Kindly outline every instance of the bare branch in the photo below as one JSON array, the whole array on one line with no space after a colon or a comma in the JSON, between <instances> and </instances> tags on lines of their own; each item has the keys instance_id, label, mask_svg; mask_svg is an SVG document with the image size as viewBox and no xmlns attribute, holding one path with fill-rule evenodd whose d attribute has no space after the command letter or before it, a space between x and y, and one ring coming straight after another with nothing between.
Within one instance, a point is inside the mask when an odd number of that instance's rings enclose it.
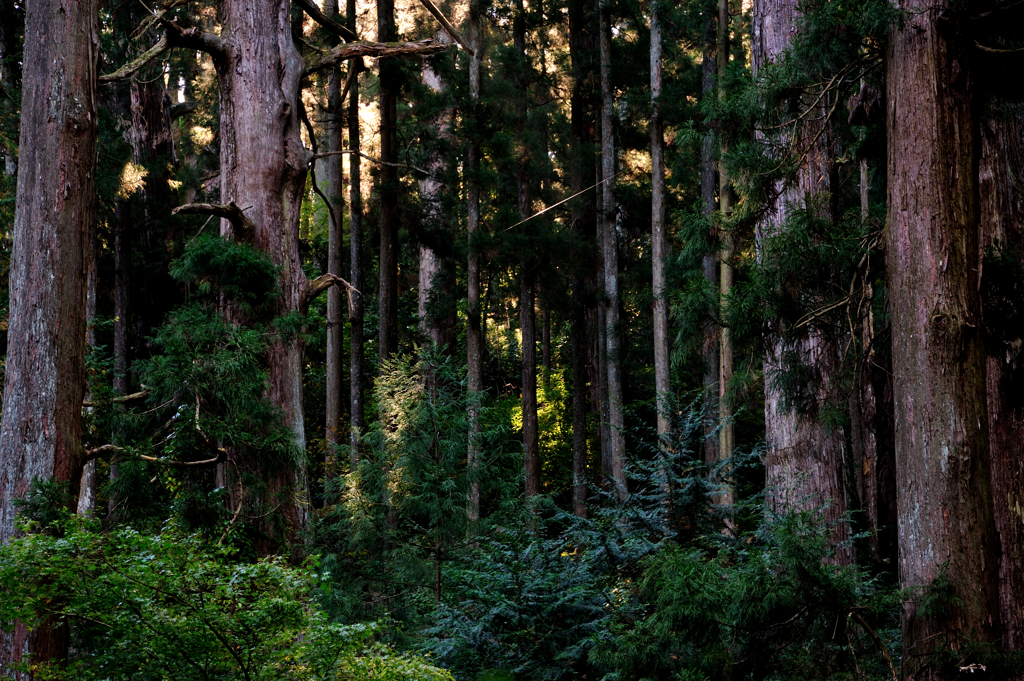
<instances>
[{"instance_id":1,"label":"bare branch","mask_svg":"<svg viewBox=\"0 0 1024 681\"><path fill-rule=\"evenodd\" d=\"M147 390L143 390L135 393L115 397L109 400L109 402L118 403L123 403L147 397L151 392ZM87 400L83 402L83 407L93 407L108 401L95 401Z\"/></svg>"},{"instance_id":2,"label":"bare branch","mask_svg":"<svg viewBox=\"0 0 1024 681\"><path fill-rule=\"evenodd\" d=\"M176 120L176 119L194 112L197 108L197 103L194 101L187 101L173 104L170 109L170 115L172 120Z\"/></svg>"},{"instance_id":3,"label":"bare branch","mask_svg":"<svg viewBox=\"0 0 1024 681\"><path fill-rule=\"evenodd\" d=\"M174 21L161 17L160 21L167 29L167 35L172 47L184 47L205 52L217 59L227 56L229 49L229 42L215 34L204 31L196 27L185 29Z\"/></svg>"},{"instance_id":4,"label":"bare branch","mask_svg":"<svg viewBox=\"0 0 1024 681\"><path fill-rule=\"evenodd\" d=\"M314 279L309 281L307 285L306 296L306 304L314 299L321 293L329 288L333 285L337 285L345 287L347 291L352 292L361 293L344 279L336 275L329 273L325 273Z\"/></svg>"},{"instance_id":5,"label":"bare branch","mask_svg":"<svg viewBox=\"0 0 1024 681\"><path fill-rule=\"evenodd\" d=\"M319 70L335 66L344 61L360 57L379 58L433 54L448 49L445 45L434 40L425 40L416 42L398 43L357 42L340 45L325 52L307 56L304 75L308 75Z\"/></svg>"},{"instance_id":6,"label":"bare branch","mask_svg":"<svg viewBox=\"0 0 1024 681\"><path fill-rule=\"evenodd\" d=\"M112 444L108 444L90 449L84 451L84 456L83 463L85 463L96 458L103 453L110 451L123 451L123 448Z\"/></svg>"},{"instance_id":7,"label":"bare branch","mask_svg":"<svg viewBox=\"0 0 1024 681\"><path fill-rule=\"evenodd\" d=\"M240 241L249 242L255 236L255 223L244 214L244 210L232 201L227 204L215 204L195 203L182 205L173 209L171 214L203 214L216 216L229 220L234 228L237 237Z\"/></svg>"},{"instance_id":8,"label":"bare branch","mask_svg":"<svg viewBox=\"0 0 1024 681\"><path fill-rule=\"evenodd\" d=\"M468 42L461 34L447 19L439 9L429 0L419 0L426 8L438 21L442 26L471 56L475 54L474 50L469 46Z\"/></svg>"},{"instance_id":9,"label":"bare branch","mask_svg":"<svg viewBox=\"0 0 1024 681\"><path fill-rule=\"evenodd\" d=\"M314 21L332 33L346 40L356 40L356 35L349 29L326 16L317 5L309 0L293 0L295 4L305 11Z\"/></svg>"},{"instance_id":10,"label":"bare branch","mask_svg":"<svg viewBox=\"0 0 1024 681\"><path fill-rule=\"evenodd\" d=\"M991 54L1007 55L1010 54L1020 54L1024 53L1024 48L1008 49L1004 49L994 48L982 45L975 40L975 47L980 51Z\"/></svg>"},{"instance_id":11,"label":"bare branch","mask_svg":"<svg viewBox=\"0 0 1024 681\"><path fill-rule=\"evenodd\" d=\"M165 52L170 49L171 45L165 34L154 46L135 59L114 72L109 74L99 76L98 83L105 83L112 82L129 78L147 65L154 59Z\"/></svg>"},{"instance_id":12,"label":"bare branch","mask_svg":"<svg viewBox=\"0 0 1024 681\"><path fill-rule=\"evenodd\" d=\"M312 154L310 157L310 164L318 159L336 155L351 154L355 154L378 165L384 165L401 168L405 168L413 170L428 176L432 176L430 172L417 166L405 164L388 162L384 162L366 154L361 151L351 150L341 150Z\"/></svg>"}]
</instances>

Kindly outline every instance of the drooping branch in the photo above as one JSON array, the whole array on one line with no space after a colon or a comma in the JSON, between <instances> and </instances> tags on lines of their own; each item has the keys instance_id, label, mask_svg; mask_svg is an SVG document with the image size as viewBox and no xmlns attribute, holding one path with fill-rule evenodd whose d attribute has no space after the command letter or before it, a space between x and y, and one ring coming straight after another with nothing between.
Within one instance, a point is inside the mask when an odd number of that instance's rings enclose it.
<instances>
[{"instance_id":1,"label":"drooping branch","mask_svg":"<svg viewBox=\"0 0 1024 681\"><path fill-rule=\"evenodd\" d=\"M154 45L154 46L135 59L126 64L116 71L110 74L102 75L98 78L98 83L105 83L112 82L129 78L147 65L154 59L165 52L170 49L171 45L166 34Z\"/></svg>"},{"instance_id":2,"label":"drooping branch","mask_svg":"<svg viewBox=\"0 0 1024 681\"><path fill-rule=\"evenodd\" d=\"M430 39L416 42L396 43L356 42L337 46L328 51L307 56L304 75L308 75L322 69L335 66L344 61L361 57L378 58L433 54L445 50L447 46L434 40Z\"/></svg>"},{"instance_id":3,"label":"drooping branch","mask_svg":"<svg viewBox=\"0 0 1024 681\"><path fill-rule=\"evenodd\" d=\"M307 287L305 295L305 303L307 304L313 300L321 293L334 285L344 286L349 293L353 292L360 293L346 280L336 275L329 273L325 273L307 283Z\"/></svg>"},{"instance_id":4,"label":"drooping branch","mask_svg":"<svg viewBox=\"0 0 1024 681\"><path fill-rule=\"evenodd\" d=\"M109 402L116 403L123 403L147 397L151 393L147 390L143 390L135 393L115 397L110 399ZM105 402L97 400L85 400L83 403L83 407L93 407Z\"/></svg>"},{"instance_id":5,"label":"drooping branch","mask_svg":"<svg viewBox=\"0 0 1024 681\"><path fill-rule=\"evenodd\" d=\"M346 40L356 40L356 36L352 31L325 15L317 5L309 0L293 0L295 4L305 11L314 21L332 33Z\"/></svg>"},{"instance_id":6,"label":"drooping branch","mask_svg":"<svg viewBox=\"0 0 1024 681\"><path fill-rule=\"evenodd\" d=\"M447 32L472 56L475 54L473 49L469 46L468 42L461 34L448 20L438 8L429 0L419 0L424 6L438 21Z\"/></svg>"},{"instance_id":7,"label":"drooping branch","mask_svg":"<svg viewBox=\"0 0 1024 681\"><path fill-rule=\"evenodd\" d=\"M236 238L240 241L248 243L255 236L255 223L244 214L244 210L232 201L227 204L217 204L195 203L182 205L173 209L171 214L201 214L217 216L229 220L234 228Z\"/></svg>"}]
</instances>

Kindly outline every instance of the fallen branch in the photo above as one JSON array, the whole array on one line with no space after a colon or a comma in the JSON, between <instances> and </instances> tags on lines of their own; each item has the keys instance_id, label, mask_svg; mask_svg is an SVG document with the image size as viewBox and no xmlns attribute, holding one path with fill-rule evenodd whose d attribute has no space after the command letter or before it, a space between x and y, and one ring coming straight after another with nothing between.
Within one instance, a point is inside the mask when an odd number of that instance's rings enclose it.
<instances>
[{"instance_id":1,"label":"fallen branch","mask_svg":"<svg viewBox=\"0 0 1024 681\"><path fill-rule=\"evenodd\" d=\"M195 203L178 206L172 210L172 214L204 214L220 217L230 221L239 240L245 242L251 241L255 234L255 223L244 214L244 210L232 201L227 204L215 204Z\"/></svg>"},{"instance_id":2,"label":"fallen branch","mask_svg":"<svg viewBox=\"0 0 1024 681\"><path fill-rule=\"evenodd\" d=\"M429 0L419 0L425 7L438 21L442 26L471 56L475 55L474 50L469 46L468 42L461 34L447 19L439 9Z\"/></svg>"},{"instance_id":3,"label":"fallen branch","mask_svg":"<svg viewBox=\"0 0 1024 681\"><path fill-rule=\"evenodd\" d=\"M114 397L109 400L99 401L87 400L83 401L83 407L93 407L107 402L118 403L123 403L147 397L151 392L148 390L144 390L132 394Z\"/></svg>"},{"instance_id":4,"label":"fallen branch","mask_svg":"<svg viewBox=\"0 0 1024 681\"><path fill-rule=\"evenodd\" d=\"M434 40L424 40L416 42L396 43L356 42L337 46L325 52L307 56L304 75L309 75L321 69L333 67L344 61L362 57L379 58L433 54L445 50L447 46Z\"/></svg>"}]
</instances>

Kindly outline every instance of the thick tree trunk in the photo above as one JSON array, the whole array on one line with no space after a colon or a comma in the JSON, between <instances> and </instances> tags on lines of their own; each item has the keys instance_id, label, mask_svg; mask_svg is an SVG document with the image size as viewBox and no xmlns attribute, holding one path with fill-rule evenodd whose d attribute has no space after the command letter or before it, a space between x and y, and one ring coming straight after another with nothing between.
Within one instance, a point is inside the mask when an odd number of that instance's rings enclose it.
<instances>
[{"instance_id":1,"label":"thick tree trunk","mask_svg":"<svg viewBox=\"0 0 1024 681\"><path fill-rule=\"evenodd\" d=\"M385 361L398 351L398 212L399 178L395 164L398 160L397 135L397 63L392 59L380 59L379 64L380 158L382 163L379 169L380 227L379 242L379 360ZM377 0L377 41L383 43L397 40L395 22L394 0Z\"/></svg>"},{"instance_id":2,"label":"thick tree trunk","mask_svg":"<svg viewBox=\"0 0 1024 681\"><path fill-rule=\"evenodd\" d=\"M715 432L718 427L719 355L719 328L715 321L717 313L713 304L703 328L702 356L704 367L704 461L709 466L715 465L718 459L719 445ZM713 215L717 207L716 194L717 173L714 134L709 125L702 135L701 158L701 197L703 213L706 217L713 242L717 237L713 223ZM709 99L716 96L715 82L717 73L716 6L710 5L706 9L707 14L702 52L702 98ZM710 290L718 290L718 252L709 252L702 258L702 274Z\"/></svg>"},{"instance_id":3,"label":"thick tree trunk","mask_svg":"<svg viewBox=\"0 0 1024 681\"><path fill-rule=\"evenodd\" d=\"M665 173L663 125L661 113L662 49L662 39L659 0L652 4L650 23L651 119L652 199L652 261L655 382L657 407L657 430L660 444L665 447L671 430L671 391L669 369L668 331L668 313L666 295L665 262L668 256L665 228Z\"/></svg>"},{"instance_id":4,"label":"thick tree trunk","mask_svg":"<svg viewBox=\"0 0 1024 681\"><path fill-rule=\"evenodd\" d=\"M342 435L343 399L343 337L344 293L340 287L332 286L327 292L326 395L325 405L326 413L325 434L329 449L328 458L333 459L333 447L345 442ZM328 253L327 272L342 277L343 248L343 215L345 209L343 155L325 157L328 206ZM342 70L336 67L330 70L328 78L328 98L326 152L337 152L343 149L344 118L342 94ZM335 17L338 13L338 0L325 0L323 11L328 17Z\"/></svg>"},{"instance_id":5,"label":"thick tree trunk","mask_svg":"<svg viewBox=\"0 0 1024 681\"><path fill-rule=\"evenodd\" d=\"M481 430L480 413L483 396L483 331L481 321L480 290L480 256L475 240L479 232L480 210L479 162L480 152L478 140L474 137L470 142L467 152L466 172L468 176L467 189L467 238L469 245L467 276L467 358L468 448L467 463L469 482L467 505L467 517L472 524L480 518L480 486L478 474L479 459L481 452L479 439ZM474 53L470 58L469 72L470 120L477 121L480 92L480 76L482 41L480 33L480 9L478 0L471 1L469 19L469 33Z\"/></svg>"},{"instance_id":6,"label":"thick tree trunk","mask_svg":"<svg viewBox=\"0 0 1024 681\"><path fill-rule=\"evenodd\" d=\"M596 214L594 204L584 199L572 202L572 223L576 228L573 282L571 341L572 357L573 469L573 513L579 517L587 516L588 474L588 367L594 368L588 361L589 334L588 313L594 309L594 287L589 274L594 271L593 242L596 231ZM576 195L594 183L594 71L595 33L593 4L585 0L573 0L569 3L570 53L572 72L571 110L572 152L570 170L571 193Z\"/></svg>"},{"instance_id":7,"label":"thick tree trunk","mask_svg":"<svg viewBox=\"0 0 1024 681\"><path fill-rule=\"evenodd\" d=\"M41 0L27 5L24 47L24 74L21 113L20 154L10 279L10 310L2 422L0 426L0 543L7 544L15 535L15 500L24 496L34 479L68 481L75 497L82 472L81 413L86 386L84 352L86 343L87 243L93 220L94 182L97 127L97 73L99 49L98 2L93 0L71 3ZM35 664L67 657L67 627L47 622L30 632L19 622L13 632L0 633L0 669L8 669L29 654Z\"/></svg>"},{"instance_id":8,"label":"thick tree trunk","mask_svg":"<svg viewBox=\"0 0 1024 681\"><path fill-rule=\"evenodd\" d=\"M783 356L794 356L815 375L815 404L824 404L837 390L841 372L840 351L832 335L809 326L805 333L790 343L784 343L777 334L766 343L768 351L765 361L765 421L768 450L765 465L768 504L777 512L822 509L825 521L836 524L833 539L837 545L836 561L846 565L854 560L852 547L845 543L849 536L848 525L839 521L847 512L847 450L845 429L822 424L816 413L799 414L788 404L779 383L779 374L792 369L784 365ZM834 165L827 130L823 130L822 116L809 116L808 122L795 131L795 148L801 156L801 164L792 183L779 182L775 202L757 228L757 246L760 257L766 240L783 232L791 210L810 204L819 194L830 193ZM781 57L794 35L799 14L797 0L754 0L752 63L755 77L767 66ZM836 215L825 215L834 221Z\"/></svg>"},{"instance_id":9,"label":"thick tree trunk","mask_svg":"<svg viewBox=\"0 0 1024 681\"><path fill-rule=\"evenodd\" d=\"M605 316L605 341L607 364L609 451L609 475L616 495L624 500L628 492L624 467L625 456L624 407L623 401L622 365L619 318L618 246L614 184L615 166L614 136L614 102L611 81L611 32L609 0L599 0L599 19L600 71L602 104L601 109L601 143L602 179L606 180L602 186L601 229L604 264Z\"/></svg>"},{"instance_id":10,"label":"thick tree trunk","mask_svg":"<svg viewBox=\"0 0 1024 681\"><path fill-rule=\"evenodd\" d=\"M302 270L299 249L300 208L305 185L308 154L300 138L297 105L304 64L291 39L290 2L251 3L240 0L228 0L221 5L225 29L220 36L227 54L214 58L220 80L221 142L221 200L250 208L245 213L255 223L254 246L268 254L279 269L280 315L305 311L307 280ZM276 470L260 472L268 480L265 501L272 507L279 505L281 522L265 521L261 530L266 539L258 549L265 554L275 550L277 540L295 546L308 509L305 465L286 460ZM270 382L268 397L282 408L286 426L292 430L294 445L301 458L305 452L302 385L303 349L299 337L275 339L268 351ZM222 219L221 234L233 235L231 223Z\"/></svg>"},{"instance_id":11,"label":"thick tree trunk","mask_svg":"<svg viewBox=\"0 0 1024 681\"><path fill-rule=\"evenodd\" d=\"M1000 638L998 571L1000 549L992 509L985 359L980 330L976 162L970 94L971 77L964 57L941 27L940 10L921 0L904 0L899 6L909 14L907 20L891 34L887 57L888 175L887 264L892 316L895 393L897 481L899 517L900 587L910 589L926 588L947 577L954 597L926 614L919 598L905 602L903 616L904 676L909 679L959 679L956 664L941 668L932 663L929 653L944 648L959 650L968 642L998 642ZM975 662L963 656L960 667Z\"/></svg>"},{"instance_id":12,"label":"thick tree trunk","mask_svg":"<svg viewBox=\"0 0 1024 681\"><path fill-rule=\"evenodd\" d=\"M1024 440L1024 404L1021 399L1022 371L1016 364L1013 347L989 338L987 364L987 401L994 514L1002 552L999 574L1000 611L1003 623L1003 645L1006 650L1021 650L1024 646L1024 524L1021 520L1021 509L1024 505L1024 458L1021 444ZM1024 173L1024 120L1015 108L996 100L982 118L980 129L979 187L980 205L980 245L983 250L998 243L1006 255L1024 250L1024 199L1019 182ZM985 310L985 329L999 324L998 312Z\"/></svg>"},{"instance_id":13,"label":"thick tree trunk","mask_svg":"<svg viewBox=\"0 0 1024 681\"><path fill-rule=\"evenodd\" d=\"M363 225L361 183L360 134L359 101L359 76L364 68L361 58L350 61L350 68L355 70L355 75L351 80L348 109L348 122L349 148L355 153L349 154L350 194L349 206L350 228L350 282L354 290L350 294L349 320L351 325L350 334L350 462L353 467L358 463L361 435L364 429L364 391L363 349L364 335L363 331L364 311L362 292L365 282L362 257ZM356 0L346 0L347 27L355 34L356 30Z\"/></svg>"}]
</instances>

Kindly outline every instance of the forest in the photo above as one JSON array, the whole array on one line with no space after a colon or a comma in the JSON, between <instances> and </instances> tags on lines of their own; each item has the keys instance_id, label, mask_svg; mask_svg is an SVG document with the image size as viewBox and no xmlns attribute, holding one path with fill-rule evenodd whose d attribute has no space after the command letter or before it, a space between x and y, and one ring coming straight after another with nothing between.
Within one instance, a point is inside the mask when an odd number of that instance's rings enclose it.
<instances>
[{"instance_id":1,"label":"forest","mask_svg":"<svg viewBox=\"0 0 1024 681\"><path fill-rule=\"evenodd\" d=\"M1014 0L373 0L19 0L0 0L0 362L4 383L0 429L0 678L16 681L357 681L555 681L1024 680L1024 1Z\"/></svg>"}]
</instances>

